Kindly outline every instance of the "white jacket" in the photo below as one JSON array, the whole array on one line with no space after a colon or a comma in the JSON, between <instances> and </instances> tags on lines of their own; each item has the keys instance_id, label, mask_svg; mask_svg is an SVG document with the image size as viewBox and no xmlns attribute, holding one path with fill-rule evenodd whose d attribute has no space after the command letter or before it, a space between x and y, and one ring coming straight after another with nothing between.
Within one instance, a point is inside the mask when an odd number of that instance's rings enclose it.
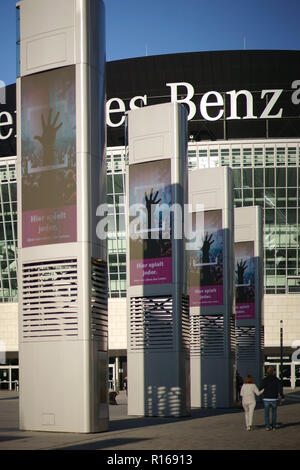
<instances>
[{"instance_id":1,"label":"white jacket","mask_svg":"<svg viewBox=\"0 0 300 470\"><path fill-rule=\"evenodd\" d=\"M248 383L250 384L243 384L240 394L242 397L242 402L246 404L255 403L256 403L256 400L255 395L260 396L263 392L263 390L259 391L256 385L252 383Z\"/></svg>"}]
</instances>

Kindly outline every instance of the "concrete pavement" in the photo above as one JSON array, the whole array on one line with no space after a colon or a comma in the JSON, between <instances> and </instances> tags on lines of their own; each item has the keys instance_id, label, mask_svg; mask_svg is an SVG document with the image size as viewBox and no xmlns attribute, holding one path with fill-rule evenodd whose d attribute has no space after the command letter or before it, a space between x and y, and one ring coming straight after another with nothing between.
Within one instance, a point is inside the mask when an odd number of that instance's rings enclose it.
<instances>
[{"instance_id":1,"label":"concrete pavement","mask_svg":"<svg viewBox=\"0 0 300 470\"><path fill-rule=\"evenodd\" d=\"M19 401L17 392L0 391L0 450L48 450L53 449L76 450L136 451L155 450L300 450L300 389L286 389L286 402L278 408L278 421L281 427L275 431L265 431L264 422L264 410L261 402L258 402L254 416L254 430L249 432L245 430L243 410L239 408L231 409L192 409L191 417L178 419L172 418L144 418L127 415L126 395L122 391L117 399L118 405L110 405L110 427L108 432L91 434L36 432L18 431L18 409Z\"/></svg>"}]
</instances>

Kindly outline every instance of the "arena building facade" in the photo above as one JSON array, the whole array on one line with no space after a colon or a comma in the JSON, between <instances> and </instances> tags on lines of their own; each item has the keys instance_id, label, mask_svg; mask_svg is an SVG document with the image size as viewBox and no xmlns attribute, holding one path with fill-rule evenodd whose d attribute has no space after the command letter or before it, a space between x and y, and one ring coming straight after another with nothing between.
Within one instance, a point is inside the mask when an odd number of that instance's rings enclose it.
<instances>
[{"instance_id":1,"label":"arena building facade","mask_svg":"<svg viewBox=\"0 0 300 470\"><path fill-rule=\"evenodd\" d=\"M283 330L284 384L292 387L300 385L300 363L297 352L300 346L300 250L299 246L300 204L300 51L251 51L243 50L173 54L122 60L107 63L107 201L109 208L108 254L110 379L112 386L122 386L126 372L127 327L126 316L126 252L124 195L126 159L126 111L138 107L173 101L184 103L188 111L188 169L230 166L233 170L235 207L258 205L262 207L264 219L264 342L265 364L275 364L279 374L280 346L280 326ZM0 196L1 200L0 227L1 266L0 281L0 335L6 347L6 366L1 366L12 379L17 376L17 284L16 269L17 263L16 200L15 101L15 85L6 88L6 102L0 105Z\"/></svg>"}]
</instances>

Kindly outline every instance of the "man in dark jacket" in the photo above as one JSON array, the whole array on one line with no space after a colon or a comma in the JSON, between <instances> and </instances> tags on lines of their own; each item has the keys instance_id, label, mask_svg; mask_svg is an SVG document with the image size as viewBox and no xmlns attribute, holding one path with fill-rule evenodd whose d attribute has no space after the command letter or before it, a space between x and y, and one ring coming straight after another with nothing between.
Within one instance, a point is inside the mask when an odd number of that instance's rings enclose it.
<instances>
[{"instance_id":1,"label":"man in dark jacket","mask_svg":"<svg viewBox=\"0 0 300 470\"><path fill-rule=\"evenodd\" d=\"M273 367L268 367L266 376L263 380L262 384L262 388L264 389L263 397L265 410L265 422L266 430L274 429L275 431L276 427L278 398L280 397L280 402L284 401L283 389L281 381L275 376ZM269 412L272 408L272 423L270 428Z\"/></svg>"}]
</instances>

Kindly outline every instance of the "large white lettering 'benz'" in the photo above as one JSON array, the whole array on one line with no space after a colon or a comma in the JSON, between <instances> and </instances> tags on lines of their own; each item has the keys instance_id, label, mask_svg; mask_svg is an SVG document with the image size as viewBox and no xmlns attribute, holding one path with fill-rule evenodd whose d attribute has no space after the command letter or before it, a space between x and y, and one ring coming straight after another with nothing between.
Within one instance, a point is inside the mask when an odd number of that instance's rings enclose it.
<instances>
[{"instance_id":1,"label":"large white lettering 'benz'","mask_svg":"<svg viewBox=\"0 0 300 470\"><path fill-rule=\"evenodd\" d=\"M277 119L282 117L284 113L284 109L280 105L280 98L284 90L282 89L265 89L260 91L259 101L263 103L263 109L260 102L260 113L256 112L257 95L254 103L253 93L248 90L232 90L225 92L209 91L200 96L196 94L193 85L187 82L165 83L170 92L170 102L184 103L188 108L188 120L192 120L195 116L197 112L197 106L195 101L198 97L198 110L202 119L209 121L216 121L222 118L226 120L255 119ZM126 108L125 102L121 98L115 97L107 100L106 107L107 125L110 127L118 127L124 124ZM0 111L0 141L6 140L12 137L14 117L11 112L5 111ZM135 96L129 100L129 109L131 110L148 105L148 97L146 94ZM294 105L300 105L300 80L294 80L291 85L291 103ZM224 99L225 95L229 95L229 107L226 111L226 116ZM243 113L238 109L243 103Z\"/></svg>"},{"instance_id":2,"label":"large white lettering 'benz'","mask_svg":"<svg viewBox=\"0 0 300 470\"><path fill-rule=\"evenodd\" d=\"M250 119L277 119L282 117L284 108L280 106L280 98L284 89L262 89L258 100L256 96L256 104L259 99L259 103L260 112L257 113L252 93L248 90L231 90L226 92L208 91L198 98L198 109L203 120L216 121L222 118L227 120ZM195 102L195 90L192 84L185 82L165 83L170 90L170 102L184 103L188 108L188 120L192 120L195 116L197 112L197 106ZM125 123L125 112L127 111L125 103L121 98L116 97L107 100L107 125L111 127L118 127ZM140 95L132 98L129 102L129 109L131 110L148 105L148 95ZM291 103L297 106L300 102L300 80L294 80L291 85ZM225 105L224 101L225 95L229 95L229 109L225 112ZM243 115L239 114L239 104L243 101Z\"/></svg>"},{"instance_id":3,"label":"large white lettering 'benz'","mask_svg":"<svg viewBox=\"0 0 300 470\"><path fill-rule=\"evenodd\" d=\"M0 141L3 140L9 139L12 135L13 131L13 117L11 113L7 111L4 111L0 112Z\"/></svg>"}]
</instances>

